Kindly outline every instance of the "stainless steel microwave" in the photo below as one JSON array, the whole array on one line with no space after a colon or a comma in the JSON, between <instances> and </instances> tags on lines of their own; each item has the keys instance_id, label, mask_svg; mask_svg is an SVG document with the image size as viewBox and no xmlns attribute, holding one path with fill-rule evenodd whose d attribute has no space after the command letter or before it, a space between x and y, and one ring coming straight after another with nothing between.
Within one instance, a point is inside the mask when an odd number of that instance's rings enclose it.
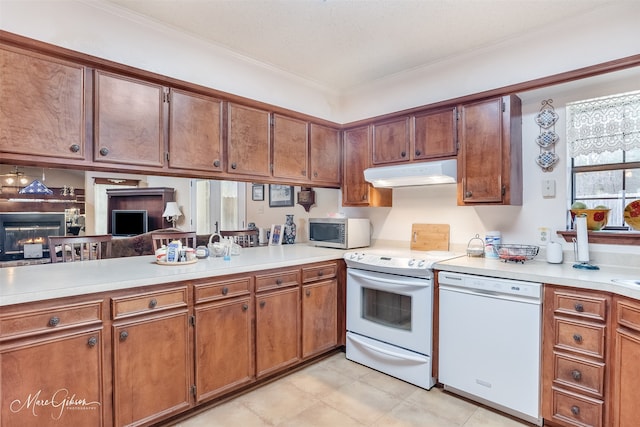
<instances>
[{"instance_id":1,"label":"stainless steel microwave","mask_svg":"<svg viewBox=\"0 0 640 427\"><path fill-rule=\"evenodd\" d=\"M334 248L347 249L366 247L370 245L370 238L371 232L369 219L363 218L309 218L309 240L311 245Z\"/></svg>"}]
</instances>

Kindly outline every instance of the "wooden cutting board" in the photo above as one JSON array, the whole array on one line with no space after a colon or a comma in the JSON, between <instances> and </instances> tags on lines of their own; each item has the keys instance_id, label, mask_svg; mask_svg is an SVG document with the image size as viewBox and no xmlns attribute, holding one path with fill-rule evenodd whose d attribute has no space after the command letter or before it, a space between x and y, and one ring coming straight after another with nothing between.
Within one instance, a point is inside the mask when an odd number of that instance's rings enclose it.
<instances>
[{"instance_id":1,"label":"wooden cutting board","mask_svg":"<svg viewBox=\"0 0 640 427\"><path fill-rule=\"evenodd\" d=\"M410 249L424 251L430 250L449 251L450 224L412 224Z\"/></svg>"}]
</instances>

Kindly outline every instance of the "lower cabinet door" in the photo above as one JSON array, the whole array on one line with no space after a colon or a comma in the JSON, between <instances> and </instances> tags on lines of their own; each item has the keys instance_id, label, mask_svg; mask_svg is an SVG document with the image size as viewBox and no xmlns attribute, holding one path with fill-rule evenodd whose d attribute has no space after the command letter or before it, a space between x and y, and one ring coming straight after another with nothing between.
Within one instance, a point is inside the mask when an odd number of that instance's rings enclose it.
<instances>
[{"instance_id":1,"label":"lower cabinet door","mask_svg":"<svg viewBox=\"0 0 640 427\"><path fill-rule=\"evenodd\" d=\"M251 298L242 298L197 306L195 310L195 347L196 399L198 403L226 392L234 388L252 381L254 377L253 336L252 329Z\"/></svg>"},{"instance_id":2,"label":"lower cabinet door","mask_svg":"<svg viewBox=\"0 0 640 427\"><path fill-rule=\"evenodd\" d=\"M114 425L118 426L141 425L165 418L190 407L191 361L189 346L189 329L188 314L186 310L177 312L170 312L156 316L145 316L113 326L113 363Z\"/></svg>"},{"instance_id":3,"label":"lower cabinet door","mask_svg":"<svg viewBox=\"0 0 640 427\"><path fill-rule=\"evenodd\" d=\"M0 423L2 427L104 426L104 409L111 407L104 399L102 371L103 365L103 345L102 328L62 334L48 335L40 339L26 339L0 346L0 390L1 408Z\"/></svg>"},{"instance_id":4,"label":"lower cabinet door","mask_svg":"<svg viewBox=\"0 0 640 427\"><path fill-rule=\"evenodd\" d=\"M336 347L337 343L337 280L333 279L303 286L302 305L302 357L306 358L330 349Z\"/></svg>"}]
</instances>

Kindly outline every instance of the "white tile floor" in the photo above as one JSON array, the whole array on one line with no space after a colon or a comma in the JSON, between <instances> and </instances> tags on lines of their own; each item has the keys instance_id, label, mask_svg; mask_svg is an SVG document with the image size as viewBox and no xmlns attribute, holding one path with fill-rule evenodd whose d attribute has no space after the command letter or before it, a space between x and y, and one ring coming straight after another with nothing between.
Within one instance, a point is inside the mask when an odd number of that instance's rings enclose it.
<instances>
[{"instance_id":1,"label":"white tile floor","mask_svg":"<svg viewBox=\"0 0 640 427\"><path fill-rule=\"evenodd\" d=\"M527 425L434 388L428 391L347 360L344 353L338 353L317 363L177 424L173 427L204 427L231 426L254 427L268 426L287 427L316 427L329 426L333 427L366 426L407 427L412 426L433 427L515 427Z\"/></svg>"}]
</instances>

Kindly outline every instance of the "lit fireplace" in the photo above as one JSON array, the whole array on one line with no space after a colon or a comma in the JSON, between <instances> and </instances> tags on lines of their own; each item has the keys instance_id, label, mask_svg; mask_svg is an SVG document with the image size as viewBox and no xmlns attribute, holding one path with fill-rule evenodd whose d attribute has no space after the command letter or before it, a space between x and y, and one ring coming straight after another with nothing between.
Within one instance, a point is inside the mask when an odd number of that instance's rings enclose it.
<instances>
[{"instance_id":1,"label":"lit fireplace","mask_svg":"<svg viewBox=\"0 0 640 427\"><path fill-rule=\"evenodd\" d=\"M65 217L64 213L2 213L0 216L0 261L20 260L25 258L24 250L26 245L33 244L42 244L42 257L49 257L48 236L60 236L65 234Z\"/></svg>"}]
</instances>

